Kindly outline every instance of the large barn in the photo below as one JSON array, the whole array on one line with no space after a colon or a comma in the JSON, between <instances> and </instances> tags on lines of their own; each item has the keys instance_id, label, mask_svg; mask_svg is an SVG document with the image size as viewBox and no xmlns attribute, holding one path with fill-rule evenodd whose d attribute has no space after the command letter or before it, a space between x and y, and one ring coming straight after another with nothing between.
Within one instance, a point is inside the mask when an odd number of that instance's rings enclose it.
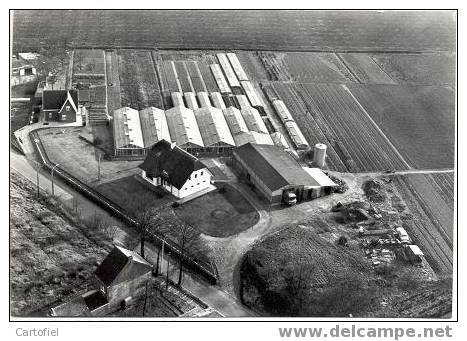
<instances>
[{"instance_id":1,"label":"large barn","mask_svg":"<svg viewBox=\"0 0 467 341\"><path fill-rule=\"evenodd\" d=\"M258 191L265 200L272 205L281 203L287 193L292 192L295 194L298 202L313 199L331 193L332 189L337 185L320 170L315 168L311 169L302 166L288 153L278 146L247 143L233 151L233 165Z\"/></svg>"}]
</instances>

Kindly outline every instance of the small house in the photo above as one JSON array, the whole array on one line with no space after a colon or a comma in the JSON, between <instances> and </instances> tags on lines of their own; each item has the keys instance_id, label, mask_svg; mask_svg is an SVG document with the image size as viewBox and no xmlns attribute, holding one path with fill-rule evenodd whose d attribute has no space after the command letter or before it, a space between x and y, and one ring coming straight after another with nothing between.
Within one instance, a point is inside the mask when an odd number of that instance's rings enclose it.
<instances>
[{"instance_id":1,"label":"small house","mask_svg":"<svg viewBox=\"0 0 467 341\"><path fill-rule=\"evenodd\" d=\"M42 109L44 113L44 120L47 121L72 122L76 122L78 111L78 90L48 90L44 89L42 93Z\"/></svg>"},{"instance_id":2,"label":"small house","mask_svg":"<svg viewBox=\"0 0 467 341\"><path fill-rule=\"evenodd\" d=\"M95 271L95 278L98 283L100 291L110 305L120 304L126 299L130 297L136 297L144 292L147 281L151 278L152 272L152 265L135 252L115 245L113 250L109 253Z\"/></svg>"},{"instance_id":3,"label":"small house","mask_svg":"<svg viewBox=\"0 0 467 341\"><path fill-rule=\"evenodd\" d=\"M211 179L212 175L204 164L195 157L184 150L162 139L151 148L144 162L138 167L142 169L142 177L147 181L154 186L160 187L180 199L201 191L205 190L211 187Z\"/></svg>"}]
</instances>

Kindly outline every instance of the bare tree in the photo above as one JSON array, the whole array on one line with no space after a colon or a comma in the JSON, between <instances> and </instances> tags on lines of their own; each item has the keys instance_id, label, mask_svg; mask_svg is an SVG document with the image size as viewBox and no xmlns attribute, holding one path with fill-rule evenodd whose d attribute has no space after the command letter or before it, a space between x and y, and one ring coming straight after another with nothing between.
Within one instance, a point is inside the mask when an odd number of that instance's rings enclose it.
<instances>
[{"instance_id":1,"label":"bare tree","mask_svg":"<svg viewBox=\"0 0 467 341\"><path fill-rule=\"evenodd\" d=\"M181 249L181 255L179 258L179 272L178 283L179 287L182 283L183 275L183 259L186 255L187 251L197 244L199 240L199 232L191 223L186 221L182 221L178 226L177 231L178 243Z\"/></svg>"}]
</instances>

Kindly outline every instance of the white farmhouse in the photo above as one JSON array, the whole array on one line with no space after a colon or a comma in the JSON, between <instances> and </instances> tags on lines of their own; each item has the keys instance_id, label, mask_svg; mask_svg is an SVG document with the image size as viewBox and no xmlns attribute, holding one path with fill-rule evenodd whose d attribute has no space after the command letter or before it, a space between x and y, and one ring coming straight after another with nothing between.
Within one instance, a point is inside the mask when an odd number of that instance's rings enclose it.
<instances>
[{"instance_id":1,"label":"white farmhouse","mask_svg":"<svg viewBox=\"0 0 467 341\"><path fill-rule=\"evenodd\" d=\"M180 199L211 187L211 179L212 175L203 163L195 157L182 149L162 139L151 148L144 162L138 167L142 169L142 178L155 186L161 187L176 197Z\"/></svg>"}]
</instances>

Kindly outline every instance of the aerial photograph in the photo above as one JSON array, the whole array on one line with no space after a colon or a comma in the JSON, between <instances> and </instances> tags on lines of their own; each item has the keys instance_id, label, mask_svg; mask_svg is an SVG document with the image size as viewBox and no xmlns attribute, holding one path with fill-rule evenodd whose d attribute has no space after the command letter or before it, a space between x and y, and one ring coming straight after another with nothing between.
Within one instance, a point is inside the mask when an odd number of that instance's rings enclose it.
<instances>
[{"instance_id":1,"label":"aerial photograph","mask_svg":"<svg viewBox=\"0 0 467 341\"><path fill-rule=\"evenodd\" d=\"M10 10L9 317L54 320L62 318L132 320L140 318L216 320L221 319L320 318L359 319L452 319L457 309L453 286L457 276L456 171L457 10L43 10Z\"/></svg>"}]
</instances>

